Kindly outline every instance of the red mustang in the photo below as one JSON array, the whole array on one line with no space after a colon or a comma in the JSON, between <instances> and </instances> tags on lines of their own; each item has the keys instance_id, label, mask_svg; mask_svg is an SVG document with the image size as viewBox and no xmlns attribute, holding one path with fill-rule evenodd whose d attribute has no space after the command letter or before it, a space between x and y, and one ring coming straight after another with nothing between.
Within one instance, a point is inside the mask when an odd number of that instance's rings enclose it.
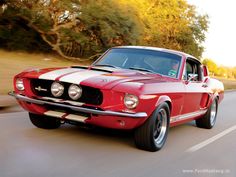
<instances>
[{"instance_id":1,"label":"red mustang","mask_svg":"<svg viewBox=\"0 0 236 177\"><path fill-rule=\"evenodd\" d=\"M169 127L195 120L197 127L210 129L215 125L218 106L224 95L224 88L222 83L217 80L209 78L207 68L200 63L197 59L190 55L180 52L171 50L149 47L122 46L110 49L89 67L81 66L74 66L66 68L54 68L25 71L15 76L14 81L14 86L15 92L8 93L15 97L23 108L28 111L31 122L36 126L40 128L50 129L57 128L63 123L81 123L116 129L134 129L134 135L135 143L138 148L150 151L156 151L161 149L166 141Z\"/></svg>"}]
</instances>

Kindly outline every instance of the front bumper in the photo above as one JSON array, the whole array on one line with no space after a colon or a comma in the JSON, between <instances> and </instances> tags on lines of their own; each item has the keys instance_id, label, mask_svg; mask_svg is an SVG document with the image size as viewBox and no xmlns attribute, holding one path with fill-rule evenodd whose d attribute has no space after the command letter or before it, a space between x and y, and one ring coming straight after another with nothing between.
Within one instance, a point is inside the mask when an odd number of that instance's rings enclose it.
<instances>
[{"instance_id":1,"label":"front bumper","mask_svg":"<svg viewBox=\"0 0 236 177\"><path fill-rule=\"evenodd\" d=\"M111 111L99 110L88 108L87 108L76 106L60 103L58 103L47 101L37 99L29 98L29 97L18 94L17 94L14 92L10 92L8 93L11 97L12 96L21 101L25 101L26 102L35 104L40 105L48 105L55 106L63 108L68 108L74 111L76 111L84 113L99 115L108 116L128 117L131 118L145 118L147 117L147 113L143 112L133 113L128 113Z\"/></svg>"}]
</instances>

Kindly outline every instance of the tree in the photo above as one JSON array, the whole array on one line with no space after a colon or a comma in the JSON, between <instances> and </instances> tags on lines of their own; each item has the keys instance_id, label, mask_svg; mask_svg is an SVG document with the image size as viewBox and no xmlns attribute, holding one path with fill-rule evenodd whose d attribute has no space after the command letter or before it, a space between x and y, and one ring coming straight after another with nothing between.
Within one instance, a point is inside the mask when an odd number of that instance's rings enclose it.
<instances>
[{"instance_id":1,"label":"tree","mask_svg":"<svg viewBox=\"0 0 236 177\"><path fill-rule=\"evenodd\" d=\"M214 76L216 73L217 75L218 66L217 65L213 60L209 59L204 59L202 63L207 66L210 73L211 74Z\"/></svg>"},{"instance_id":2,"label":"tree","mask_svg":"<svg viewBox=\"0 0 236 177\"><path fill-rule=\"evenodd\" d=\"M88 1L82 3L81 14L79 18L84 26L84 30L80 34L79 41L81 37L88 40L82 41L90 53L91 52L102 52L108 48L113 46L122 45L134 45L138 44L141 39L143 27L141 22L139 21L137 9L133 8L129 3L122 3L121 1L107 0L99 0L95 1L91 0L86 0Z\"/></svg>"},{"instance_id":3,"label":"tree","mask_svg":"<svg viewBox=\"0 0 236 177\"><path fill-rule=\"evenodd\" d=\"M79 22L78 17L79 4L79 0L66 0L62 1L56 0L20 0L22 1L14 0L7 2L8 9L2 14L7 16L12 19L16 18L21 22L23 26L27 25L30 28L37 32L46 43L55 51L62 56L66 58L75 59L76 57L70 55L72 54L74 49L73 43L71 37L68 32L74 27L78 25Z\"/></svg>"},{"instance_id":4,"label":"tree","mask_svg":"<svg viewBox=\"0 0 236 177\"><path fill-rule=\"evenodd\" d=\"M235 66L232 70L233 77L236 79L236 68Z\"/></svg>"},{"instance_id":5,"label":"tree","mask_svg":"<svg viewBox=\"0 0 236 177\"><path fill-rule=\"evenodd\" d=\"M127 4L121 7L115 0L100 0L96 1L88 0L66 0L62 1L56 0L24 0L20 1L16 0L12 0L7 3L8 8L2 15L12 19L17 18L21 20L21 22L37 32L48 45L60 55L66 58L75 59L99 52L102 52L108 48L115 45L136 44L139 39L141 28L136 16L136 11L131 6Z\"/></svg>"},{"instance_id":6,"label":"tree","mask_svg":"<svg viewBox=\"0 0 236 177\"><path fill-rule=\"evenodd\" d=\"M195 7L188 4L186 0L118 0L120 1L112 0L52 0L5 0L4 9L0 13L0 22L4 21L9 26L17 26L12 30L0 25L0 42L4 41L0 46L5 46L9 47L9 37L13 43L17 42L15 36L21 34L24 39L30 44L34 41L34 43L47 49L52 49L65 58L74 59L78 59L87 58L102 52L111 47L117 45L148 45L179 50L189 53L199 58L204 50L202 43L205 39L205 33L208 27L208 19L206 15L199 15L196 11ZM32 44L24 46L31 48ZM28 28L28 33L24 31Z\"/></svg>"},{"instance_id":7,"label":"tree","mask_svg":"<svg viewBox=\"0 0 236 177\"><path fill-rule=\"evenodd\" d=\"M149 6L146 11L148 19L147 22L147 28L150 30L146 30L146 44L150 45L173 49L180 50L191 54L197 57L201 57L202 53L204 50L202 43L205 39L205 33L208 28L208 15L199 15L196 11L195 6L188 4L186 0L151 0Z\"/></svg>"},{"instance_id":8,"label":"tree","mask_svg":"<svg viewBox=\"0 0 236 177\"><path fill-rule=\"evenodd\" d=\"M228 78L228 73L226 68L222 66L219 66L217 70L216 75L219 76L223 77Z\"/></svg>"}]
</instances>

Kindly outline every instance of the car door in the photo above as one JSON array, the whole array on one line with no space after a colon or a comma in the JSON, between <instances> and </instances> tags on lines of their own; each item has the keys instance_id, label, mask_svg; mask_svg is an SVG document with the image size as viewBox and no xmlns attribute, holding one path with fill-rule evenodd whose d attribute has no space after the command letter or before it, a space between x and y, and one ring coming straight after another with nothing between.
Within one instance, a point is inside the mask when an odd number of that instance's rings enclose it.
<instances>
[{"instance_id":1,"label":"car door","mask_svg":"<svg viewBox=\"0 0 236 177\"><path fill-rule=\"evenodd\" d=\"M183 82L185 86L185 93L184 104L182 112L182 114L196 113L197 114L204 106L203 100L207 100L204 98L208 96L205 85L203 79L202 65L201 64L198 60L191 58L187 58L185 66L185 71L183 74Z\"/></svg>"}]
</instances>

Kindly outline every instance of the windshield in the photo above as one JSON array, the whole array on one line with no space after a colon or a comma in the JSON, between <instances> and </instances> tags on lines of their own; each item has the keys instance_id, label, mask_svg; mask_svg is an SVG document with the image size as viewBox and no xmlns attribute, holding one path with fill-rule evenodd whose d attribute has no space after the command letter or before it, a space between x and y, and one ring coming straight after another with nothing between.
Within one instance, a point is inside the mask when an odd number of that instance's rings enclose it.
<instances>
[{"instance_id":1,"label":"windshield","mask_svg":"<svg viewBox=\"0 0 236 177\"><path fill-rule=\"evenodd\" d=\"M101 58L101 59L93 64L94 66L107 67L119 68L136 70L144 72L147 72L156 73L168 76L175 78L177 78L179 71L181 59L181 56L174 54L166 52L160 51L141 49L119 48L114 48L110 50Z\"/></svg>"}]
</instances>

